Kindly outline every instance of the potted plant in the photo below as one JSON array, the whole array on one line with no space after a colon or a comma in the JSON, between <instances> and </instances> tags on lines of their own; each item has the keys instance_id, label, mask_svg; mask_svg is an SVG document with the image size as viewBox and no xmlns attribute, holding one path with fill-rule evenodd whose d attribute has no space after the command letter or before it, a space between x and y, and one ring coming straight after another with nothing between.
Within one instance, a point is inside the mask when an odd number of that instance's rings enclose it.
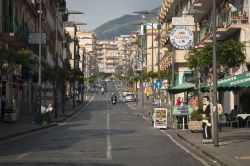
<instances>
[{"instance_id":1,"label":"potted plant","mask_svg":"<svg viewBox=\"0 0 250 166\"><path fill-rule=\"evenodd\" d=\"M191 114L190 117L190 121L188 123L188 129L192 132L198 132L202 131L202 109L196 109L198 110L194 110Z\"/></svg>"}]
</instances>

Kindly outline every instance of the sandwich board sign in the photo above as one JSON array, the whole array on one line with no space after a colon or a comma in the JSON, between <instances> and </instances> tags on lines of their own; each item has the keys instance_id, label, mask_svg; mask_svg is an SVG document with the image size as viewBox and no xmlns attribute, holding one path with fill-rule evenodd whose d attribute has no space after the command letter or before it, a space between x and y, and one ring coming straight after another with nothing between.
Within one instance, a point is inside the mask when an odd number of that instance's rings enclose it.
<instances>
[{"instance_id":1,"label":"sandwich board sign","mask_svg":"<svg viewBox=\"0 0 250 166\"><path fill-rule=\"evenodd\" d=\"M154 128L165 128L166 130L167 126L167 108L154 108L153 118L154 122Z\"/></svg>"}]
</instances>

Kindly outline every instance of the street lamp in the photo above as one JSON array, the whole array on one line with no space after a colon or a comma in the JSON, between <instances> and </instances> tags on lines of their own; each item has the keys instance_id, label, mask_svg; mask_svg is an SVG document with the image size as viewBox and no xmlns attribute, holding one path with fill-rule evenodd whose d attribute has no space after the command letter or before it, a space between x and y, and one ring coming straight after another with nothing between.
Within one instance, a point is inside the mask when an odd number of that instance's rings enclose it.
<instances>
[{"instance_id":1,"label":"street lamp","mask_svg":"<svg viewBox=\"0 0 250 166\"><path fill-rule=\"evenodd\" d=\"M41 49L42 45L42 27L41 29L42 25L42 0L40 0L39 7L39 12L38 10L39 16L39 34L40 38L39 45L39 71L38 86L38 113L37 118L38 118L37 120L38 124L41 124L41 78L42 80L41 75L42 74L41 67L41 55L42 47Z\"/></svg>"},{"instance_id":2,"label":"street lamp","mask_svg":"<svg viewBox=\"0 0 250 166\"><path fill-rule=\"evenodd\" d=\"M157 21L157 28L158 32L157 30L158 47L157 46L158 50L158 53L157 58L158 58L157 62L158 72L160 71L160 39L161 41L160 34L160 23L158 19ZM152 46L151 44L152 54L151 52L152 56L152 72L154 72L154 62L153 64L154 60L153 62L154 59L153 54L154 46L153 41L154 25L152 20L152 24L151 26L152 30L151 34L152 32ZM139 11L136 11L132 13L143 15L156 15L154 16L159 17L159 15L155 13L151 12L150 12L147 10L143 10ZM160 97L160 91L158 88L158 97ZM152 82L152 89L154 93L153 81ZM155 94L154 97L155 99Z\"/></svg>"},{"instance_id":3,"label":"street lamp","mask_svg":"<svg viewBox=\"0 0 250 166\"><path fill-rule=\"evenodd\" d=\"M158 68L158 71L160 71L160 39L161 41L160 36L160 23L157 19L158 23L157 21L157 28L158 32L157 33L158 37L157 35L158 41L158 58L157 56L158 60L157 64ZM156 15L154 16L159 17L159 15L155 13L151 12L150 12L147 10L143 10L139 11L136 11L132 13L143 15ZM151 26L152 30L152 71L154 71L153 58L153 48L154 50L153 43L153 33L154 29L153 22L152 20L152 26L151 24L152 28Z\"/></svg>"},{"instance_id":4,"label":"street lamp","mask_svg":"<svg viewBox=\"0 0 250 166\"><path fill-rule=\"evenodd\" d=\"M212 125L214 134L214 146L217 147L219 146L218 126L218 115L217 98L217 68L216 51L216 0L213 0L213 8L212 12L213 28L212 35L213 33L213 106L212 110L213 120L214 124Z\"/></svg>"}]
</instances>

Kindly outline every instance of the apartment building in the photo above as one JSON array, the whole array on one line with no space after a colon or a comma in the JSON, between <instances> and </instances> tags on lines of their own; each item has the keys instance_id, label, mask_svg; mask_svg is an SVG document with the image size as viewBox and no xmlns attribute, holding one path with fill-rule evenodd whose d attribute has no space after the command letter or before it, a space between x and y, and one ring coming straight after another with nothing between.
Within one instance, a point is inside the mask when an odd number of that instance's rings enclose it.
<instances>
[{"instance_id":1,"label":"apartment building","mask_svg":"<svg viewBox=\"0 0 250 166\"><path fill-rule=\"evenodd\" d=\"M25 68L19 65L14 61L9 61L14 54L9 54L6 59L1 59L2 64L6 64L1 67L2 87L0 94L5 96L7 101L6 108L16 113L15 114L17 120L20 116L19 115L29 112L35 111L36 99L36 81L30 79L36 76L39 71L37 61L39 53L38 44L39 40L35 38L39 31L39 26L41 23L42 33L46 39L42 45L41 53L42 61L52 67L56 65L62 66L63 62L63 38L64 34L62 20L62 16L66 9L66 4L65 0L60 0L56 1L50 0L28 0L24 1L16 0L0 0L0 34L1 54L4 49L13 52L23 49L30 50L32 54L30 61L29 66ZM42 9L42 21L39 23L39 5L41 1ZM52 91L44 96L50 98L53 102L53 93ZM32 77L31 73L36 73Z\"/></svg>"},{"instance_id":2,"label":"apartment building","mask_svg":"<svg viewBox=\"0 0 250 166\"><path fill-rule=\"evenodd\" d=\"M99 72L113 74L115 73L116 67L117 66L119 65L119 53L117 45L118 44L114 41L108 41L102 40L98 41L97 42L97 59L99 70Z\"/></svg>"},{"instance_id":3,"label":"apartment building","mask_svg":"<svg viewBox=\"0 0 250 166\"><path fill-rule=\"evenodd\" d=\"M216 0L216 20L212 20L212 1L196 0L185 0L181 1L173 0L164 0L160 9L159 14L159 18L160 22L164 24L162 44L168 48L165 58L163 58L162 64L169 68L174 61L174 66L176 71L178 71L179 84L182 82L179 80L183 78L182 71L187 71L188 69L185 62L188 50L172 49L173 48L169 41L169 35L171 31L174 27L172 24L172 17L191 17L194 19L194 23L193 27L188 27L193 31L194 35L194 43L193 47L198 49L204 47L204 45L208 43L212 43L213 36L212 35L212 23L215 22L216 24L216 32L217 44L220 45L224 41L231 39L239 41L245 43L245 47L246 61L249 62L250 61L249 38L250 29L249 28L249 14L250 6L248 0L228 0L235 8L235 10L229 9L226 5L226 0ZM243 88L239 93L233 92L235 91L220 92L220 101L224 102L225 111L228 112L236 105L240 105L239 100L240 96L239 94L249 93L248 90ZM235 75L243 73L247 71L246 63L238 67L232 68L228 71L231 75Z\"/></svg>"}]
</instances>

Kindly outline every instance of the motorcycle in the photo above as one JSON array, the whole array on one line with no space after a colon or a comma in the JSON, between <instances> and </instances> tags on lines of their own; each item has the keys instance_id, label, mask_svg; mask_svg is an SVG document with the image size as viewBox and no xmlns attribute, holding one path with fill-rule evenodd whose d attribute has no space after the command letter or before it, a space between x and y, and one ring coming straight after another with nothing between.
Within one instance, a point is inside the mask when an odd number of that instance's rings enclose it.
<instances>
[{"instance_id":1,"label":"motorcycle","mask_svg":"<svg viewBox=\"0 0 250 166\"><path fill-rule=\"evenodd\" d=\"M112 99L112 104L115 105L117 101L115 100L117 99Z\"/></svg>"}]
</instances>

